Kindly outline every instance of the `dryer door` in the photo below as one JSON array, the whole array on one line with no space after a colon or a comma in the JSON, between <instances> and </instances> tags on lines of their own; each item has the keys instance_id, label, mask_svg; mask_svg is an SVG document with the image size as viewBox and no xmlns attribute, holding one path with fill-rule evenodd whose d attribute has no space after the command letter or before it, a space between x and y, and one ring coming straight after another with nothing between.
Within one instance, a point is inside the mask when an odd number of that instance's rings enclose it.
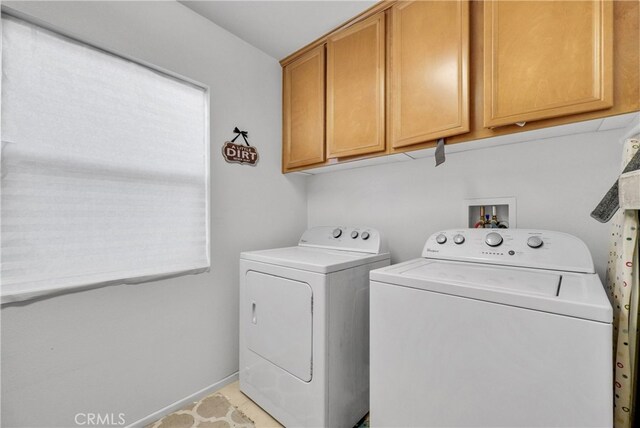
<instances>
[{"instance_id":1,"label":"dryer door","mask_svg":"<svg viewBox=\"0 0 640 428\"><path fill-rule=\"evenodd\" d=\"M250 305L246 342L249 349L274 364L305 382L311 381L312 375L312 292L311 288L307 283L249 270L246 275L247 304Z\"/></svg>"}]
</instances>

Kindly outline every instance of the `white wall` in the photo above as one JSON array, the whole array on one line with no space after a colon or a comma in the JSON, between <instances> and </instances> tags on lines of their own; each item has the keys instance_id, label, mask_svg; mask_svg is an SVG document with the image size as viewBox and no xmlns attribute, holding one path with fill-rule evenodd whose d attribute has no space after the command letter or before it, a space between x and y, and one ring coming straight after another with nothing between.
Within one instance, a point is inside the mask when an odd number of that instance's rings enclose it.
<instances>
[{"instance_id":1,"label":"white wall","mask_svg":"<svg viewBox=\"0 0 640 428\"><path fill-rule=\"evenodd\" d=\"M618 143L623 130L579 134L458 153L449 154L445 163L435 169L433 157L423 159L317 175L308 178L308 206L309 226L340 224L362 224L379 229L387 237L393 263L419 257L425 241L429 235L441 229L465 227L463 200L469 198L515 196L517 201L517 227L522 228L533 228L563 231L577 236L584 240L592 252L598 273L604 279L610 224L601 224L590 217L590 213L617 178L620 166L622 146Z\"/></svg>"},{"instance_id":2,"label":"white wall","mask_svg":"<svg viewBox=\"0 0 640 428\"><path fill-rule=\"evenodd\" d=\"M243 250L295 244L307 222L304 178L280 174L281 114L281 72L277 61L176 2L71 2L65 3L3 2L8 6L87 40L175 72L211 86L211 215L212 265L210 273L138 285L115 286L74 293L2 308L2 426L75 426L74 415L79 412L124 413L129 424L213 384L238 371L238 254ZM260 162L256 168L225 163L219 153L223 142L231 136L234 125L249 131L250 142L260 150Z\"/></svg>"},{"instance_id":3,"label":"white wall","mask_svg":"<svg viewBox=\"0 0 640 428\"><path fill-rule=\"evenodd\" d=\"M387 235L394 263L419 256L425 237L438 229L460 226L462 199L475 197L514 196L518 199L518 227L557 229L580 236L591 247L600 275L605 269L609 227L592 220L588 215L615 179L620 163L619 131L584 134L449 155L446 164L434 169L433 158L331 173L307 178L280 174L281 119L280 114L280 68L277 61L175 2L4 2L5 5L96 43L203 82L211 87L212 269L210 273L139 285L112 286L2 307L2 426L74 426L74 415L79 412L124 413L129 424L229 376L238 369L238 253L242 250L293 245L306 227L327 224L367 224ZM226 164L220 157L220 147L235 125L250 131L250 140L260 151L261 159L257 168Z\"/></svg>"}]
</instances>

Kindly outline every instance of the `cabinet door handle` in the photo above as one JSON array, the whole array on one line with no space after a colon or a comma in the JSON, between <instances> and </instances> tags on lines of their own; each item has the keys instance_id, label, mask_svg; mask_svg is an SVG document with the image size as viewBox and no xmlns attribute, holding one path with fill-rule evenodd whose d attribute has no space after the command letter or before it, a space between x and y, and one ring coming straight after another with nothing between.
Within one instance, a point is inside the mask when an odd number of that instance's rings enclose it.
<instances>
[{"instance_id":1,"label":"cabinet door handle","mask_svg":"<svg viewBox=\"0 0 640 428\"><path fill-rule=\"evenodd\" d=\"M253 324L257 324L256 304L255 302L252 302L252 322Z\"/></svg>"}]
</instances>

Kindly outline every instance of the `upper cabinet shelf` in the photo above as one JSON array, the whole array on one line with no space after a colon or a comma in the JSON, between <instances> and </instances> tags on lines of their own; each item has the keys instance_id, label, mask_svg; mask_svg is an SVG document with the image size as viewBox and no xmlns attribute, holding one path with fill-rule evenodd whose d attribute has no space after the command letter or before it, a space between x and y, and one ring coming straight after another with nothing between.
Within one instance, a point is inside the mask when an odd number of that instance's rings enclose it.
<instances>
[{"instance_id":1,"label":"upper cabinet shelf","mask_svg":"<svg viewBox=\"0 0 640 428\"><path fill-rule=\"evenodd\" d=\"M329 158L335 158L379 152L385 150L385 13L380 13L329 36L327 43L327 146Z\"/></svg>"},{"instance_id":2,"label":"upper cabinet shelf","mask_svg":"<svg viewBox=\"0 0 640 428\"><path fill-rule=\"evenodd\" d=\"M325 53L323 44L303 55L283 68L283 169L287 169L311 165L324 162L325 156Z\"/></svg>"},{"instance_id":3,"label":"upper cabinet shelf","mask_svg":"<svg viewBox=\"0 0 640 428\"><path fill-rule=\"evenodd\" d=\"M489 1L484 3L484 114L486 127L490 127L568 115L613 107L613 1Z\"/></svg>"},{"instance_id":4,"label":"upper cabinet shelf","mask_svg":"<svg viewBox=\"0 0 640 428\"><path fill-rule=\"evenodd\" d=\"M405 1L388 0L379 3L328 34L281 61L283 68L283 173L338 164L358 159L385 156L433 147L437 139L445 137L447 145L627 113L640 110L640 35L637 30L640 2L599 0L585 1L473 1L461 0Z\"/></svg>"},{"instance_id":5,"label":"upper cabinet shelf","mask_svg":"<svg viewBox=\"0 0 640 428\"><path fill-rule=\"evenodd\" d=\"M391 29L389 33L390 49L389 65L390 75L390 87L388 92L390 141L393 148L407 147L414 144L468 132L469 124L469 7L468 1L416 1L395 3L390 10Z\"/></svg>"}]
</instances>

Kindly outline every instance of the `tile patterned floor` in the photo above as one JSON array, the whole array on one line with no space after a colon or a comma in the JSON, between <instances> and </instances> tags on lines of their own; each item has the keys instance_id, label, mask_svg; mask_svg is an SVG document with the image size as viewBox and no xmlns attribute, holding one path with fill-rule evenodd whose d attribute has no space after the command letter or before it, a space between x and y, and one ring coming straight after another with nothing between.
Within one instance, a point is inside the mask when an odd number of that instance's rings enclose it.
<instances>
[{"instance_id":1,"label":"tile patterned floor","mask_svg":"<svg viewBox=\"0 0 640 428\"><path fill-rule=\"evenodd\" d=\"M238 408L248 417L254 421L256 428L281 428L282 426L265 411L239 390L239 381L236 381L219 390L218 392L224 395L232 405ZM369 414L367 414L364 419L358 423L357 428L368 428L370 423Z\"/></svg>"},{"instance_id":2,"label":"tile patterned floor","mask_svg":"<svg viewBox=\"0 0 640 428\"><path fill-rule=\"evenodd\" d=\"M188 405L177 411L169 414L154 423L147 426L147 428L254 428L255 426L252 420L232 405L229 401L223 394L216 392Z\"/></svg>"},{"instance_id":3,"label":"tile patterned floor","mask_svg":"<svg viewBox=\"0 0 640 428\"><path fill-rule=\"evenodd\" d=\"M182 409L168 415L145 428L252 428L282 428L282 426L265 411L240 391L238 380L195 403L190 404ZM369 428L369 422L368 414L359 424L357 428ZM240 413L234 410L239 409Z\"/></svg>"},{"instance_id":4,"label":"tile patterned floor","mask_svg":"<svg viewBox=\"0 0 640 428\"><path fill-rule=\"evenodd\" d=\"M241 411L254 422L256 428L281 428L282 426L265 411L239 390L239 380L226 386L220 390L218 392L225 396L230 403Z\"/></svg>"}]
</instances>

